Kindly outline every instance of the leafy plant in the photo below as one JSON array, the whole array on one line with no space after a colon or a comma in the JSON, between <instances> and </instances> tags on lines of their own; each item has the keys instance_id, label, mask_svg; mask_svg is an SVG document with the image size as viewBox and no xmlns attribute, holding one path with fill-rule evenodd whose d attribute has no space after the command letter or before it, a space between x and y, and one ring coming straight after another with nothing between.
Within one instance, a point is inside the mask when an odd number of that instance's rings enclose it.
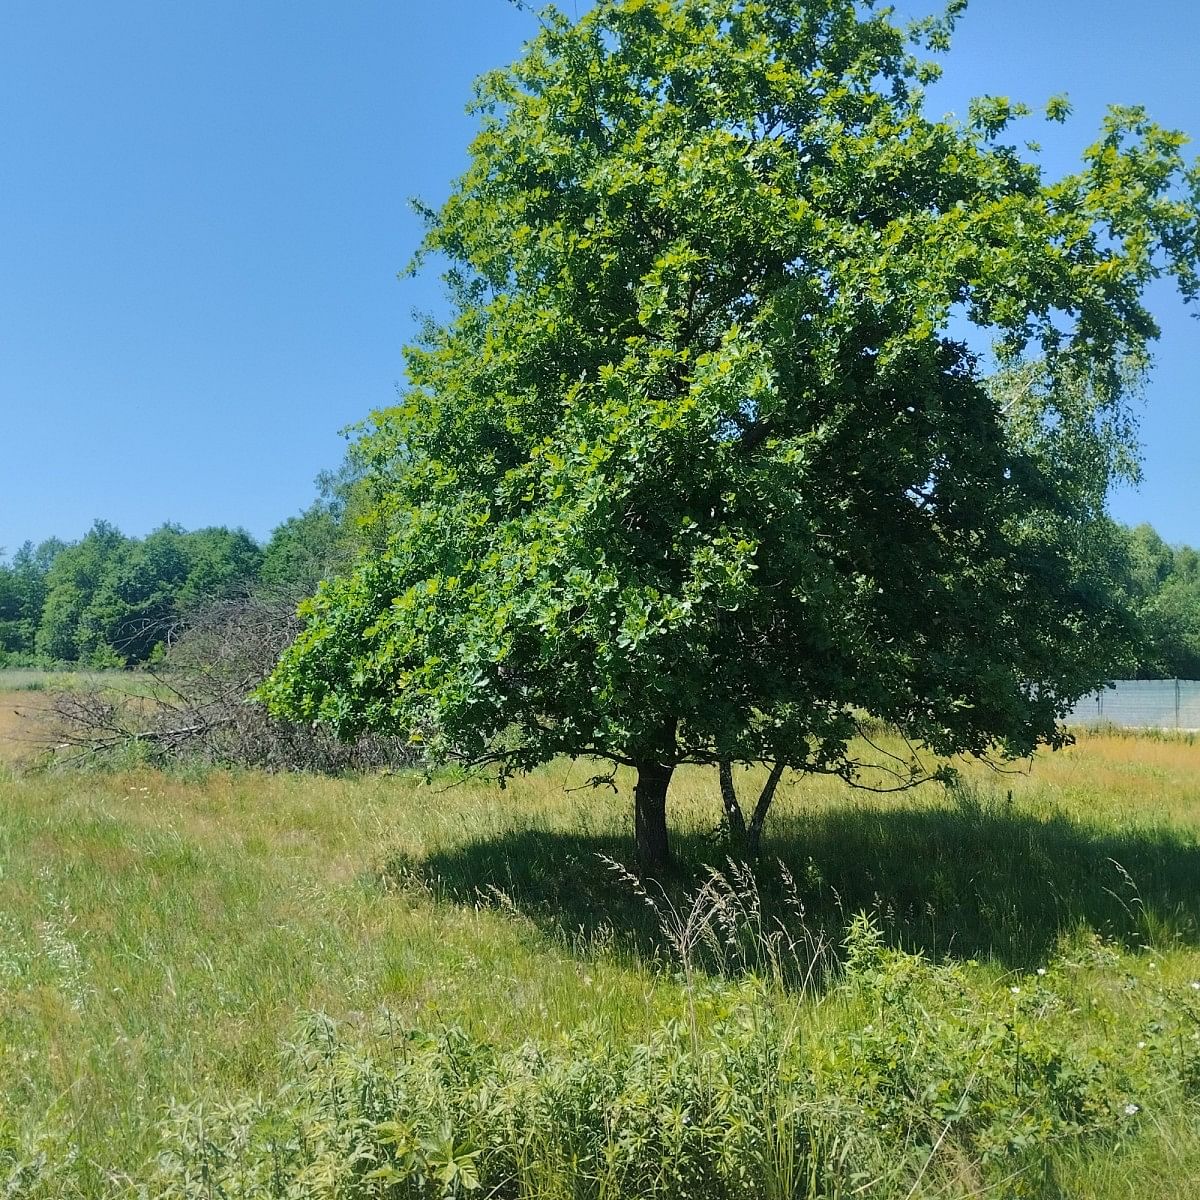
<instances>
[{"instance_id":1,"label":"leafy plant","mask_svg":"<svg viewBox=\"0 0 1200 1200\"><path fill-rule=\"evenodd\" d=\"M637 1043L613 1045L587 1027L554 1042L501 1050L453 1028L404 1032L389 1061L374 1061L339 1036L328 1018L314 1017L295 1049L295 1081L272 1100L177 1107L166 1124L156 1183L163 1197L396 1197L441 1200L473 1194L542 1198L651 1196L684 1200L743 1197L964 1196L996 1188L1011 1196L1034 1194L1050 1161L1075 1145L1119 1144L1136 1129L1140 1113L1184 1101L1194 1089L1195 1056L1177 1052L1178 1039L1191 1036L1194 1006L1173 996L1154 1012L1158 1041L1132 1057L1110 1040L1091 1043L1078 1037L1066 961L998 989L973 981L967 969L888 949L871 921L859 916L846 931L846 972L831 990L798 1011L795 1000L760 978L706 982L694 990L695 1021L662 1024ZM818 1037L802 1037L801 1022L819 1027L825 1010L840 1014ZM700 909L727 902L702 888L694 900Z\"/></svg>"}]
</instances>

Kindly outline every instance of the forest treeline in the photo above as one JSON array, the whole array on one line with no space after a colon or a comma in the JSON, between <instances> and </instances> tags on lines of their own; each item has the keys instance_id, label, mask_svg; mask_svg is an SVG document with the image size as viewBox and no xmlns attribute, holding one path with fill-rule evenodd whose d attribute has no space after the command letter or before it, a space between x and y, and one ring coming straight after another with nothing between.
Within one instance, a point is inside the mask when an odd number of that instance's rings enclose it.
<instances>
[{"instance_id":1,"label":"forest treeline","mask_svg":"<svg viewBox=\"0 0 1200 1200\"><path fill-rule=\"evenodd\" d=\"M180 624L202 609L254 591L299 597L315 589L319 580L337 568L346 550L343 518L336 504L321 502L280 525L263 545L243 530L213 527L189 531L167 523L142 538L126 536L110 523L99 519L79 541L28 542L0 564L0 666L53 666L69 664L95 668L134 667L155 660Z\"/></svg>"},{"instance_id":2,"label":"forest treeline","mask_svg":"<svg viewBox=\"0 0 1200 1200\"><path fill-rule=\"evenodd\" d=\"M155 660L179 623L203 607L254 591L300 597L314 590L318 582L345 562L357 542L341 503L324 499L276 528L263 545L243 530L213 527L190 531L168 523L142 538L125 536L109 522L97 521L83 538L71 543L52 538L40 544L27 543L0 564L0 666L79 664L90 668L131 667ZM1142 678L1200 678L1200 552L1188 546L1169 546L1148 524L1120 531L1124 593L1119 599L1133 618L1139 649L1129 666L1130 674Z\"/></svg>"}]
</instances>

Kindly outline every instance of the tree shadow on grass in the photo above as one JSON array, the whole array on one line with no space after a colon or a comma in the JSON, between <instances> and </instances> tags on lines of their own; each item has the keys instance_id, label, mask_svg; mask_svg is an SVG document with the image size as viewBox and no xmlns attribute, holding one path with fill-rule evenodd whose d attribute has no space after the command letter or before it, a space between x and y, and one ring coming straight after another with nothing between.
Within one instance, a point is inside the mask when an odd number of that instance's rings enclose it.
<instances>
[{"instance_id":1,"label":"tree shadow on grass","mask_svg":"<svg viewBox=\"0 0 1200 1200\"><path fill-rule=\"evenodd\" d=\"M1085 927L1132 947L1172 942L1200 945L1200 842L1186 830L1105 830L1076 821L1059 811L1038 816L1002 800L980 800L968 794L943 807L846 805L801 815L779 814L754 873L764 927L807 932L808 940L839 944L848 920L861 910L872 914L890 944L938 957L989 958L1016 969L1043 964L1061 935ZM424 887L450 902L514 908L548 933L582 947L594 941L614 944L642 958L672 955L668 937L647 899L605 859L628 863L632 847L622 836L579 835L531 827L437 852L422 860L393 859L384 870L393 882ZM669 877L647 884L648 894L684 910L713 865L731 875L726 846L711 837L682 834L674 839L678 866Z\"/></svg>"}]
</instances>

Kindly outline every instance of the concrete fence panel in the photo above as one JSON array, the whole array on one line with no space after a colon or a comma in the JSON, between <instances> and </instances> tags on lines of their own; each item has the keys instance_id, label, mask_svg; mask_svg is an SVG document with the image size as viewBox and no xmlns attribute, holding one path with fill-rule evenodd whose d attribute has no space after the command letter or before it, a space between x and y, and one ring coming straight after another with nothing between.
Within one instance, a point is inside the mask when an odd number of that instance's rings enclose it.
<instances>
[{"instance_id":1,"label":"concrete fence panel","mask_svg":"<svg viewBox=\"0 0 1200 1200\"><path fill-rule=\"evenodd\" d=\"M1106 688L1081 699L1063 721L1069 725L1097 726L1109 724L1124 728L1152 728L1200 731L1200 680L1119 680Z\"/></svg>"}]
</instances>

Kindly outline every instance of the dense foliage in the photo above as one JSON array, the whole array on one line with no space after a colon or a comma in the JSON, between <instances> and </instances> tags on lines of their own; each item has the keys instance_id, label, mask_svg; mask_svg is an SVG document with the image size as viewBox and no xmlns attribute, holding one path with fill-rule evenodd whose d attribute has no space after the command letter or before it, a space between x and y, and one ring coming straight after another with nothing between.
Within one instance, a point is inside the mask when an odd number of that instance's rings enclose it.
<instances>
[{"instance_id":1,"label":"dense foliage","mask_svg":"<svg viewBox=\"0 0 1200 1200\"><path fill-rule=\"evenodd\" d=\"M165 636L182 610L231 591L257 571L262 551L245 532L213 528L188 533L176 526L166 525L142 539L127 538L111 525L98 521L82 540L59 551L46 574L46 601L35 639L36 650L49 660L86 662L97 667L145 661Z\"/></svg>"},{"instance_id":2,"label":"dense foliage","mask_svg":"<svg viewBox=\"0 0 1200 1200\"><path fill-rule=\"evenodd\" d=\"M107 521L97 521L81 540L69 544L54 538L36 546L26 542L7 563L0 560L0 663L76 663L94 667L135 666L158 656L164 644L193 614L255 589L295 599L314 590L321 579L346 562L351 538L340 505L325 499L280 525L263 547L243 531L218 527L189 531L167 523L143 538L127 537Z\"/></svg>"},{"instance_id":3,"label":"dense foliage","mask_svg":"<svg viewBox=\"0 0 1200 1200\"><path fill-rule=\"evenodd\" d=\"M1126 401L1158 330L1141 297L1152 279L1173 276L1186 300L1196 297L1199 175L1182 157L1183 136L1155 125L1140 108L1111 109L1077 172L1054 182L1006 133L1026 109L999 96L976 100L965 122L925 114L924 87L939 71L919 55L945 50L961 9L901 30L889 10L848 0L601 0L576 22L550 7L521 60L478 84L479 129L468 170L429 222L423 253L447 263L455 314L407 352L410 387L396 407L377 413L359 445L391 542L317 594L304 632L266 691L277 710L351 734L370 727L424 739L434 755L521 770L559 754L596 754L639 769L635 831L645 861L666 859L665 793L677 763L742 760L858 778L849 743L864 710L939 752L1024 752L1056 737L1056 718L1124 661L1134 633L1117 598L1120 546L1102 512L1108 484L1135 461ZM920 767L897 761L897 783L910 783ZM1046 116L1063 121L1070 107L1057 97ZM990 340L999 372L977 351Z\"/></svg>"},{"instance_id":4,"label":"dense foliage","mask_svg":"<svg viewBox=\"0 0 1200 1200\"><path fill-rule=\"evenodd\" d=\"M1128 656L1114 671L1122 677L1200 679L1200 553L1189 545L1168 545L1149 524L1130 529L1113 528L1104 543L1117 596L1136 635ZM235 571L226 577L281 600L312 594L321 582L349 564L355 537L342 512L327 503L319 503L280 524L262 548L257 570L245 576ZM0 560L0 665L90 661L86 658L38 656L38 636L45 615L50 569L59 553L74 546L54 537L40 544L26 543L7 561ZM175 601L166 605L172 612L196 600L197 588L180 589ZM102 644L92 662L112 663L117 656L115 646ZM40 644L50 644L53 608ZM98 541L97 530L111 528L101 521L88 536ZM219 594L200 597L205 606L221 599ZM121 656L129 666L140 660L127 652ZM202 533L221 535L229 531L211 530ZM122 538L116 545L138 540Z\"/></svg>"},{"instance_id":5,"label":"dense foliage","mask_svg":"<svg viewBox=\"0 0 1200 1200\"><path fill-rule=\"evenodd\" d=\"M33 655L36 636L46 599L46 578L53 560L65 544L56 539L50 539L36 546L27 541L7 563L0 562L0 663L12 656L27 657Z\"/></svg>"},{"instance_id":6,"label":"dense foliage","mask_svg":"<svg viewBox=\"0 0 1200 1200\"><path fill-rule=\"evenodd\" d=\"M1171 678L1200 679L1200 553L1188 546L1171 547L1148 525L1142 525L1126 533L1128 553L1127 570L1129 604L1138 622L1140 635L1135 671L1139 678Z\"/></svg>"}]
</instances>

